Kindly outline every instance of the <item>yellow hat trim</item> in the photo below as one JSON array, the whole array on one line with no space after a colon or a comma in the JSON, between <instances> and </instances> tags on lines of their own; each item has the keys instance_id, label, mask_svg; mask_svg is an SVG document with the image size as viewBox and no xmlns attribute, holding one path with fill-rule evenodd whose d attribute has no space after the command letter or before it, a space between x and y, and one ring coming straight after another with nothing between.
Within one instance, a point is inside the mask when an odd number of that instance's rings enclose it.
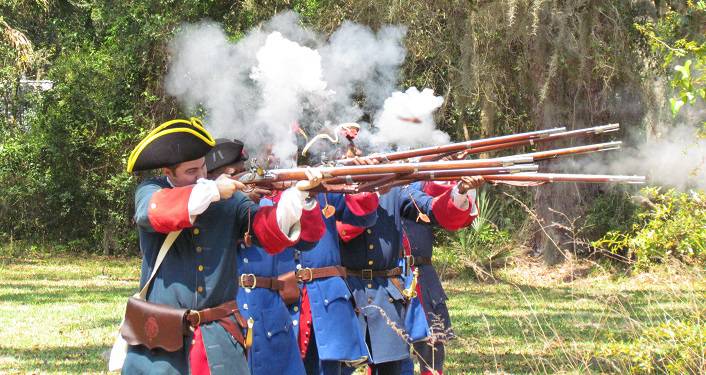
<instances>
[{"instance_id":1,"label":"yellow hat trim","mask_svg":"<svg viewBox=\"0 0 706 375\"><path fill-rule=\"evenodd\" d=\"M139 143L131 153L128 160L127 169L128 172L132 172L135 162L141 153L151 142L160 137L169 134L180 132L189 133L197 137L212 147L215 145L215 141L203 127L193 122L188 122L185 120L173 120L163 124L148 134L148 136ZM190 128L176 128L164 130L160 132L159 130L175 123L182 123L191 124L203 131L208 137Z\"/></svg>"},{"instance_id":2,"label":"yellow hat trim","mask_svg":"<svg viewBox=\"0 0 706 375\"><path fill-rule=\"evenodd\" d=\"M212 136L208 132L202 125L200 120L195 117L191 117L190 120L178 119L168 121L160 125L148 133L138 144L135 149L139 148L142 144L146 142L150 137L159 132L163 129L169 126L177 123L181 123L193 126L202 131L206 134L209 139L213 140Z\"/></svg>"}]
</instances>

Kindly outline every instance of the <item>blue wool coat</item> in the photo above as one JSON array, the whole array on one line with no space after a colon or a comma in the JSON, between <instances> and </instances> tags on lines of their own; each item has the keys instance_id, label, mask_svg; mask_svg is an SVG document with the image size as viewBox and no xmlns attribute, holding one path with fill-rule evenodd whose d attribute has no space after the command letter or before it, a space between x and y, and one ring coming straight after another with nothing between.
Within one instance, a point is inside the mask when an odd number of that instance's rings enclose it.
<instances>
[{"instance_id":1,"label":"blue wool coat","mask_svg":"<svg viewBox=\"0 0 706 375\"><path fill-rule=\"evenodd\" d=\"M329 277L308 282L301 286L307 288L313 321L313 326L319 359L326 361L356 361L369 357L364 337L359 328L358 319L354 311L351 293L342 277ZM363 227L373 226L377 219L377 210L367 215L359 216L355 215L346 203L346 198L343 194L319 193L317 197L320 207L325 207L327 203L335 208L335 214L328 218L323 217L326 228L324 236L312 247L298 253L298 263L301 268L317 268L341 265L341 257L339 249L339 241L336 226L337 220L347 224Z\"/></svg>"},{"instance_id":2,"label":"blue wool coat","mask_svg":"<svg viewBox=\"0 0 706 375\"><path fill-rule=\"evenodd\" d=\"M426 314L428 324L433 327L438 340L444 338L448 339L453 337L450 317L446 302L448 298L444 290L434 265L417 265L419 274L418 279L419 288L421 292L421 299L423 310ZM431 226L410 220L404 219L403 226L409 241L412 255L418 256L422 256L431 258L433 253L433 240L434 238ZM411 185L411 188L422 191L424 186L420 181Z\"/></svg>"},{"instance_id":3,"label":"blue wool coat","mask_svg":"<svg viewBox=\"0 0 706 375\"><path fill-rule=\"evenodd\" d=\"M305 374L302 360L300 356L295 333L296 328L293 323L288 310L278 292L267 288L259 288L247 289L239 286L236 299L240 310L246 320L252 317L254 321L253 332L253 342L248 354L248 364L253 375L268 374ZM275 277L295 268L293 248L287 248L283 252L273 255L269 254L259 246L252 246L248 247L241 243L237 252L239 260L238 278L242 274L251 274L264 277ZM273 205L270 200L262 199L260 206Z\"/></svg>"},{"instance_id":4,"label":"blue wool coat","mask_svg":"<svg viewBox=\"0 0 706 375\"><path fill-rule=\"evenodd\" d=\"M237 287L235 276L236 272L236 258L234 242L246 232L248 209L254 214L258 207L239 192L231 198L211 204L205 212L199 215L191 228L184 229L173 244L156 275L147 295L147 301L191 309L202 309L216 306L231 300ZM143 258L140 286L144 285L152 271L158 252L167 234L157 233L150 223L148 212L151 198L155 192L170 186L165 177L147 180L138 186L135 196L136 212L135 216ZM142 346L130 346L122 371L126 374L189 374L188 355L192 337L185 337L184 347L175 353L158 349L150 350ZM210 368L212 374L249 374L242 347L217 323L213 322L201 326L202 334Z\"/></svg>"},{"instance_id":5,"label":"blue wool coat","mask_svg":"<svg viewBox=\"0 0 706 375\"><path fill-rule=\"evenodd\" d=\"M385 270L397 267L402 250L402 219L417 220L420 214L427 215L431 224L440 224L444 227L453 228L466 219L469 211L456 208L451 201L451 191L438 197L436 201L430 196L416 189L406 186L394 188L380 197L377 222L373 226L365 230L361 234L341 246L342 265L351 269L362 269ZM405 301L400 289L388 278L376 277L371 280L349 276L347 280L360 313L359 322L362 331L369 337L370 349L373 364L409 359L408 334L404 331ZM403 279L398 277L399 284L403 286Z\"/></svg>"},{"instance_id":6,"label":"blue wool coat","mask_svg":"<svg viewBox=\"0 0 706 375\"><path fill-rule=\"evenodd\" d=\"M402 247L402 217L417 218L418 212L414 205L413 199L422 212L433 218L431 205L432 198L419 191L398 186L380 197L380 203L377 211L378 217L376 224L367 229L359 236L341 245L341 253L342 263L345 267L353 269L364 269L383 270L397 267ZM348 277L347 281L355 300L356 305L360 312L359 321L361 332L369 336L371 359L372 363L380 363L401 360L409 357L409 348L404 335L404 319L405 313L404 298L400 290L388 278L376 277L369 281L358 277Z\"/></svg>"},{"instance_id":7,"label":"blue wool coat","mask_svg":"<svg viewBox=\"0 0 706 375\"><path fill-rule=\"evenodd\" d=\"M252 317L254 321L253 332L253 344L249 350L248 363L252 374L305 374L303 363L301 359L295 334L296 328L293 323L288 310L278 292L267 288L258 288L248 289L240 287L237 292L237 302L243 316L246 320ZM261 248L256 246L246 247L241 244L241 248L238 254L240 261L239 274L251 274L264 277L276 277L281 273L276 270L284 263L290 263L289 268L294 269L293 249L290 248L276 255L270 255Z\"/></svg>"}]
</instances>

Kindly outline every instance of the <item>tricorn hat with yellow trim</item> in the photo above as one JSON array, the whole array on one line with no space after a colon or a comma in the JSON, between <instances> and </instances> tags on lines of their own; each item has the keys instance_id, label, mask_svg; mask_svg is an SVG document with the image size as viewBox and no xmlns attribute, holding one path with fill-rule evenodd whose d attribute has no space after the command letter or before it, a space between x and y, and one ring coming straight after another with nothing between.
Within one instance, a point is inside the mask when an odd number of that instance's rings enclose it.
<instances>
[{"instance_id":1,"label":"tricorn hat with yellow trim","mask_svg":"<svg viewBox=\"0 0 706 375\"><path fill-rule=\"evenodd\" d=\"M199 119L193 117L188 120L178 119L165 122L150 132L133 150L128 159L127 168L128 172L147 170L172 166L183 162L197 159L205 156L215 144L215 140L204 128Z\"/></svg>"},{"instance_id":2,"label":"tricorn hat with yellow trim","mask_svg":"<svg viewBox=\"0 0 706 375\"><path fill-rule=\"evenodd\" d=\"M244 150L244 143L236 139L220 138L215 140L216 144L210 152L206 156L206 162L207 170L210 172L218 168L231 164L247 160L248 157Z\"/></svg>"}]
</instances>

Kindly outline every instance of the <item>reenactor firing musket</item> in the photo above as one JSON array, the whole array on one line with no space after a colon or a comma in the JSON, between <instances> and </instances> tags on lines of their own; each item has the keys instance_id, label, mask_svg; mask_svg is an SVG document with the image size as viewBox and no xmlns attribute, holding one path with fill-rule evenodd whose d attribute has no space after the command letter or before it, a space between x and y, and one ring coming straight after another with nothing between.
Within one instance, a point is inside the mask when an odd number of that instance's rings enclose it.
<instances>
[{"instance_id":1,"label":"reenactor firing musket","mask_svg":"<svg viewBox=\"0 0 706 375\"><path fill-rule=\"evenodd\" d=\"M330 167L319 167L324 179L338 177L391 173L401 175L417 172L440 170L499 167L507 167L519 164L532 163L533 159L531 156L515 157L510 156L496 159L470 160L445 161L435 162L409 163L380 164L376 165L361 165ZM292 168L288 169L277 169L248 172L239 176L238 180L245 184L265 185L278 182L307 179L306 168Z\"/></svg>"}]
</instances>

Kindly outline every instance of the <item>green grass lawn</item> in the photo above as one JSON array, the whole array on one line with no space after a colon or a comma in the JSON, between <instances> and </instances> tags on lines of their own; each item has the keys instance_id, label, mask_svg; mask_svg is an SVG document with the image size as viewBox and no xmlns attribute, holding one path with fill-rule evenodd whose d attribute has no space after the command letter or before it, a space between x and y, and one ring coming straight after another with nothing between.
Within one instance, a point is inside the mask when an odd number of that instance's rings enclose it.
<instances>
[{"instance_id":1,"label":"green grass lawn","mask_svg":"<svg viewBox=\"0 0 706 375\"><path fill-rule=\"evenodd\" d=\"M447 373L554 373L615 372L621 370L607 353L637 351L636 344L644 330L667 322L686 321L698 330L700 340L704 340L703 323L706 301L706 287L702 272L665 272L620 278L598 273L567 282L547 276L559 273L536 266L516 266L501 272L501 282L489 284L457 279L446 283L457 339L449 343ZM103 354L112 343L126 297L136 291L139 273L139 260L96 257L43 257L36 258L0 258L0 359L0 373L102 373L106 368ZM654 342L657 348L668 347L671 343Z\"/></svg>"}]
</instances>

